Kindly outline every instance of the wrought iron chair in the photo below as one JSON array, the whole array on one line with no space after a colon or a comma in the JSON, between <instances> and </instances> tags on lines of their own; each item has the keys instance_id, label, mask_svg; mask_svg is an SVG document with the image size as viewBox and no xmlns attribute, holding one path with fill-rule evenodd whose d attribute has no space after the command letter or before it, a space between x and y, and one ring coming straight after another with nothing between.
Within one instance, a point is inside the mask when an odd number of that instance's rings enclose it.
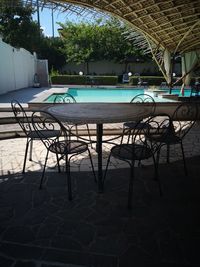
<instances>
[{"instance_id":1,"label":"wrought iron chair","mask_svg":"<svg viewBox=\"0 0 200 267\"><path fill-rule=\"evenodd\" d=\"M38 137L43 143L47 150L43 171L39 188L41 189L43 183L45 172L47 162L49 154L49 152L56 154L57 161L58 165L58 171L60 172L59 154L63 158L65 158L65 165L67 176L68 192L68 196L69 200L72 200L71 176L70 171L70 162L72 158L76 156L85 152L89 152L88 153L90 160L93 173L96 181L95 172L90 152L88 148L88 144L86 142L78 140L71 140L71 134L70 130L67 130L66 125L64 126L59 120L49 113L45 111L35 112L32 115L32 124L35 131ZM51 138L49 133L56 131L57 131L57 135Z\"/></svg>"},{"instance_id":2,"label":"wrought iron chair","mask_svg":"<svg viewBox=\"0 0 200 267\"><path fill-rule=\"evenodd\" d=\"M159 158L157 154L160 150L161 143L151 139L152 134L157 135L158 133L161 139L165 139L168 134L170 129L171 121L170 117L166 114L160 114L160 115L149 117L146 121L145 125L142 120L135 122L135 128L132 128L131 135L131 141L122 144L116 145L112 147L108 158L104 176L104 182L106 177L109 164L111 156L128 163L131 169L130 173L128 195L128 208L130 209L132 206L133 184L135 176L134 168L136 161L141 161L152 157L154 165L154 178L158 183L160 195L162 195L161 185L158 176L158 170Z\"/></svg>"},{"instance_id":3,"label":"wrought iron chair","mask_svg":"<svg viewBox=\"0 0 200 267\"><path fill-rule=\"evenodd\" d=\"M29 146L30 143L30 149L29 160L32 161L32 154L33 140L39 140L38 136L34 130L31 124L31 120L27 115L27 114L21 104L16 100L12 100L11 103L12 110L15 116L16 120L20 126L24 133L27 139L26 144L24 160L22 173L23 172L24 174L25 170L27 157ZM52 131L51 134L51 136L55 136L57 133L57 131Z\"/></svg>"},{"instance_id":4,"label":"wrought iron chair","mask_svg":"<svg viewBox=\"0 0 200 267\"><path fill-rule=\"evenodd\" d=\"M183 144L183 141L185 137L191 129L195 123L197 119L198 115L198 107L197 103L193 102L188 103L184 102L183 101L176 109L171 118L171 128L170 133L167 137L167 138L160 140L160 136L154 136L156 137L151 136L155 141L160 142L163 144L160 148L164 146L165 144L167 147L167 163L169 163L170 150L170 146L173 145L177 145L179 144L181 148L182 156L184 167L186 177L188 173L186 163Z\"/></svg>"},{"instance_id":5,"label":"wrought iron chair","mask_svg":"<svg viewBox=\"0 0 200 267\"><path fill-rule=\"evenodd\" d=\"M128 142L131 134L131 132L133 129L134 131L137 124L137 127L141 127L144 128L146 124L146 121L148 117L154 115L156 107L156 104L154 100L150 95L146 94L142 93L144 94L139 94L134 97L130 102L131 103L150 103L151 105L149 112L146 115L147 118L143 119L140 123L139 125L138 122L134 121L129 122L125 122L123 125L123 129L121 143L123 142L123 138L126 133L128 136Z\"/></svg>"},{"instance_id":6,"label":"wrought iron chair","mask_svg":"<svg viewBox=\"0 0 200 267\"><path fill-rule=\"evenodd\" d=\"M68 93L66 93L62 95L57 95L54 100L54 103L76 103L76 101L74 97L70 94ZM75 128L77 138L79 138L78 131L78 126L85 125L87 129L89 140L92 148L92 141L90 132L89 127L89 125L88 124L84 124L78 123L80 124L75 124L71 125L71 130L74 126Z\"/></svg>"}]
</instances>

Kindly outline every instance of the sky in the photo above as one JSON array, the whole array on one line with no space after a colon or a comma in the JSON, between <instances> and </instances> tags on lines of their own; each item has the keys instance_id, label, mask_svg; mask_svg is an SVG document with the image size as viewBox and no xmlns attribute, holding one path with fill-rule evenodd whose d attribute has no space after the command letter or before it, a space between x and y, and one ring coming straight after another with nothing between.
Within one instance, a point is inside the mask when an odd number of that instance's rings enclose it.
<instances>
[{"instance_id":1,"label":"sky","mask_svg":"<svg viewBox=\"0 0 200 267\"><path fill-rule=\"evenodd\" d=\"M64 23L64 22L69 20L75 22L77 22L83 20L87 20L87 16L83 18L82 16L79 16L75 14L70 14L65 12L55 11L53 12L54 28L54 37L59 36L58 31L59 25L56 23L59 22ZM47 8L43 8L43 10L40 9L40 24L42 29L45 36L53 36L52 17L52 13L51 9ZM35 11L35 14L33 16L33 20L36 21L37 21L37 14ZM89 14L88 17L89 19Z\"/></svg>"},{"instance_id":2,"label":"sky","mask_svg":"<svg viewBox=\"0 0 200 267\"><path fill-rule=\"evenodd\" d=\"M52 13L51 9L45 8L44 7L42 11L40 8L40 24L42 29L45 36L53 36L52 17ZM75 21L77 20L77 16L75 15L66 15L66 13L62 13L59 11L55 11L53 12L54 24L54 35L55 37L58 36L58 32L57 30L59 27L60 26L56 23L59 22L63 23L67 20L71 20ZM36 12L33 16L33 20L37 21L37 14Z\"/></svg>"}]
</instances>

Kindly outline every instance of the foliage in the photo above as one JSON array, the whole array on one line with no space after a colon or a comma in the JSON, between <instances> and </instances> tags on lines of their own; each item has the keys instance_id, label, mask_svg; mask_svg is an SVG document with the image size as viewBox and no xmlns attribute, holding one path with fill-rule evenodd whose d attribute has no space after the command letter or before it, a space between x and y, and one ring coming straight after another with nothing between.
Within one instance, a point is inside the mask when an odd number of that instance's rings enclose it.
<instances>
[{"instance_id":1,"label":"foliage","mask_svg":"<svg viewBox=\"0 0 200 267\"><path fill-rule=\"evenodd\" d=\"M95 85L99 84L104 85L116 85L118 80L118 77L116 76L97 76L89 77L85 75L54 75L56 76L52 76L51 79L52 84L84 84Z\"/></svg>"},{"instance_id":2,"label":"foliage","mask_svg":"<svg viewBox=\"0 0 200 267\"><path fill-rule=\"evenodd\" d=\"M38 27L37 23L32 20L32 15L35 11L30 7L24 6L22 0L0 0L0 5L1 9L0 16L0 33L3 37L3 40L15 47L22 47L31 52L36 52L39 59L48 59L49 66L49 70L53 69L58 70L67 62L71 62L79 64L83 63L87 63L87 75L89 72L89 62L101 60L110 60L123 63L128 61L129 57L142 57L141 52L135 48L129 40L125 40L123 34L125 31L127 26L116 19L112 18L109 20L97 19L91 22L79 22L78 24L71 22L67 22L64 24L60 24L61 28L60 32L61 38L50 38L44 36Z\"/></svg>"},{"instance_id":3,"label":"foliage","mask_svg":"<svg viewBox=\"0 0 200 267\"><path fill-rule=\"evenodd\" d=\"M129 80L129 83L132 85L137 85L140 78L143 82L147 82L149 86L150 85L161 85L162 82L166 82L165 78L162 76L131 76ZM176 85L179 85L179 87L182 83L181 79ZM174 78L173 80L175 83L176 78Z\"/></svg>"},{"instance_id":4,"label":"foliage","mask_svg":"<svg viewBox=\"0 0 200 267\"><path fill-rule=\"evenodd\" d=\"M130 41L124 39L123 34L127 26L118 21L117 19L112 18L105 22L101 19L96 20L92 23L82 22L78 24L70 22L66 22L65 24L59 24L61 28L60 34L64 43L64 47L62 50L66 57L67 62L74 62L78 64L84 63L88 63L92 61L105 60L113 60L119 62L125 62L129 57L134 56L142 56L141 52L134 47Z\"/></svg>"},{"instance_id":5,"label":"foliage","mask_svg":"<svg viewBox=\"0 0 200 267\"><path fill-rule=\"evenodd\" d=\"M145 82L148 82L148 85L159 85L163 82L165 82L165 78L161 76L131 76L129 79L129 83L132 85L138 85L138 83L139 79L140 79Z\"/></svg>"},{"instance_id":6,"label":"foliage","mask_svg":"<svg viewBox=\"0 0 200 267\"><path fill-rule=\"evenodd\" d=\"M37 23L33 22L31 16L34 10L30 7L24 7L22 1L18 0L12 1L13 6L10 6L9 1L1 0L1 4L0 21L1 26L0 31L3 37L4 41L15 47L22 47L32 52L38 52L38 44L40 40L40 31L38 27Z\"/></svg>"},{"instance_id":7,"label":"foliage","mask_svg":"<svg viewBox=\"0 0 200 267\"><path fill-rule=\"evenodd\" d=\"M65 63L65 58L62 54L61 50L62 44L62 40L59 38L49 38L44 36L38 27L38 24L32 20L32 15L35 11L30 7L24 7L22 1L18 0L0 0L1 11L0 16L0 34L2 34L4 41L15 47L21 47L31 52L36 52L39 59L48 59L49 71L52 67L58 69L62 67Z\"/></svg>"},{"instance_id":8,"label":"foliage","mask_svg":"<svg viewBox=\"0 0 200 267\"><path fill-rule=\"evenodd\" d=\"M59 71L54 69L52 65L52 67L50 71L50 77L57 76L59 75Z\"/></svg>"},{"instance_id":9,"label":"foliage","mask_svg":"<svg viewBox=\"0 0 200 267\"><path fill-rule=\"evenodd\" d=\"M39 53L39 57L42 59L48 59L48 62L49 70L52 70L52 68L55 70L59 70L66 62L64 55L62 53L63 42L62 41L59 37L54 38L50 37L43 37L41 40L40 50Z\"/></svg>"}]
</instances>

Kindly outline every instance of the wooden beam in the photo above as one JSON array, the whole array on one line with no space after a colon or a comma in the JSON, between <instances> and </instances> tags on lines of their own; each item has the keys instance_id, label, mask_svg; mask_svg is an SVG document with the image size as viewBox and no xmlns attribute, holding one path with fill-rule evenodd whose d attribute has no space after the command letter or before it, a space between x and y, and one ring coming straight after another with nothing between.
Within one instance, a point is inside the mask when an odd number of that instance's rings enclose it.
<instances>
[{"instance_id":1,"label":"wooden beam","mask_svg":"<svg viewBox=\"0 0 200 267\"><path fill-rule=\"evenodd\" d=\"M200 20L199 20L194 24L190 27L190 28L184 35L180 41L179 41L177 45L174 53L176 53L177 52L179 47L184 40L189 34L193 29L194 28L199 24L200 24Z\"/></svg>"}]
</instances>

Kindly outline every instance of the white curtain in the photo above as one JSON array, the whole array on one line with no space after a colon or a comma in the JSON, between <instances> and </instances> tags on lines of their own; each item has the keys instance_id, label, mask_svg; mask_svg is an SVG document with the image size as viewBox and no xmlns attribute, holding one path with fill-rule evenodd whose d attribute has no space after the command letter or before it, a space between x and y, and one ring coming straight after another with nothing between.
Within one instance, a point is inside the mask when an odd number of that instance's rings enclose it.
<instances>
[{"instance_id":1,"label":"white curtain","mask_svg":"<svg viewBox=\"0 0 200 267\"><path fill-rule=\"evenodd\" d=\"M164 52L164 66L166 74L167 79L167 83L170 84L171 82L171 69L172 67L171 62L172 64L171 59L171 55L170 51L166 49Z\"/></svg>"},{"instance_id":2,"label":"white curtain","mask_svg":"<svg viewBox=\"0 0 200 267\"><path fill-rule=\"evenodd\" d=\"M198 62L199 54L199 53L195 51L190 51L192 52L188 52L182 55L182 75L184 75L189 71L193 69L197 62ZM189 85L191 80L192 75L192 71L189 74L188 73L184 79L184 85Z\"/></svg>"}]
</instances>

